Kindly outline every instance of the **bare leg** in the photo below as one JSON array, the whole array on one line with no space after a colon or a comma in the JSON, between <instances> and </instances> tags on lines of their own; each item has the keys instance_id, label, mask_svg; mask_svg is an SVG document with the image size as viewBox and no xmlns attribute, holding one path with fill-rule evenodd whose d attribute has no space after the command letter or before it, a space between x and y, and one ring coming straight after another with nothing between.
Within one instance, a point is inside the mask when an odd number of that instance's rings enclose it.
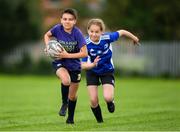
<instances>
[{"instance_id":1,"label":"bare leg","mask_svg":"<svg viewBox=\"0 0 180 132\"><path fill-rule=\"evenodd\" d=\"M114 86L110 84L104 84L103 87L103 93L105 101L106 101L109 112L112 113L115 111L114 98Z\"/></svg>"},{"instance_id":2,"label":"bare leg","mask_svg":"<svg viewBox=\"0 0 180 132\"><path fill-rule=\"evenodd\" d=\"M98 123L102 123L103 122L103 118L102 115L101 110L98 99L98 86L94 85L90 85L89 87L88 85L88 89L89 97L90 97L91 109Z\"/></svg>"}]
</instances>

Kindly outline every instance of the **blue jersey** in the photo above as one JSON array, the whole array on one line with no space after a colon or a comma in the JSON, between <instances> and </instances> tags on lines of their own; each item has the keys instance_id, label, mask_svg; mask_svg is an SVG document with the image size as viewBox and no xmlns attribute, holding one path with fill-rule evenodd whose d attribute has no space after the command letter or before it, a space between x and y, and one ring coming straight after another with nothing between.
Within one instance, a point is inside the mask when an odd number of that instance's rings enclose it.
<instances>
[{"instance_id":1,"label":"blue jersey","mask_svg":"<svg viewBox=\"0 0 180 132\"><path fill-rule=\"evenodd\" d=\"M69 33L65 32L63 26L61 24L57 24L51 29L50 30L52 34L52 36L56 38L59 42L65 49L68 53L78 53L82 47L86 44L84 37L79 29L80 28L75 27L74 26L71 32L72 33ZM80 61L81 60L77 58L75 59L63 58L65 59L57 60L53 61L53 66L56 68L62 66L66 68L70 71L77 71L81 70Z\"/></svg>"},{"instance_id":2,"label":"blue jersey","mask_svg":"<svg viewBox=\"0 0 180 132\"><path fill-rule=\"evenodd\" d=\"M94 62L94 59L98 56L100 56L100 61L99 61L97 66L91 69L91 71L92 71L99 75L110 72L113 72L114 70L114 68L112 60L112 50L111 43L118 40L119 36L119 33L117 32L109 32L111 33L106 33L102 35L101 36L99 42L96 43L91 41L91 40L88 36L86 40L88 52L88 57L82 59L82 62Z\"/></svg>"}]
</instances>

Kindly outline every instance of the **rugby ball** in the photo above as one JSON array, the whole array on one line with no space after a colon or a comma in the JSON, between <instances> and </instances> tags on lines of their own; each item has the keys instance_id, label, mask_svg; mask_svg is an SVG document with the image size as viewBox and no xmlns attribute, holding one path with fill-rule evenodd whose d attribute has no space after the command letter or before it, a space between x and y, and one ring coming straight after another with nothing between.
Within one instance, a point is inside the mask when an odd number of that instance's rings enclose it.
<instances>
[{"instance_id":1,"label":"rugby ball","mask_svg":"<svg viewBox=\"0 0 180 132\"><path fill-rule=\"evenodd\" d=\"M48 55L53 59L57 59L55 56L59 53L61 53L64 49L62 45L56 40L51 40L48 42L47 51Z\"/></svg>"}]
</instances>

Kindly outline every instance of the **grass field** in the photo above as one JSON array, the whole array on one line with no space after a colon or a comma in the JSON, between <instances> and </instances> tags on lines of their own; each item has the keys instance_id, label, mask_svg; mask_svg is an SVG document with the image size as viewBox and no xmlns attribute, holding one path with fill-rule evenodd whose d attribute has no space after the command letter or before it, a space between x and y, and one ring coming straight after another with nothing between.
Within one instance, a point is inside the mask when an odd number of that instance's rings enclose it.
<instances>
[{"instance_id":1,"label":"grass field","mask_svg":"<svg viewBox=\"0 0 180 132\"><path fill-rule=\"evenodd\" d=\"M65 123L66 117L62 117L58 116L60 101L60 94L59 82L55 76L46 77L30 76L10 76L0 75L0 130L41 130L82 131L108 131L121 130L148 131L154 130L159 131L166 130L164 131L180 130L180 80L149 79L135 78L122 78L116 77L115 99L116 109L115 113L112 114L108 112L107 108L102 96L102 89L99 89L100 101L104 118L104 123L100 124L96 123L95 119L90 109L87 91L84 78L82 81L78 93L79 94L78 99L75 116L75 125L66 125Z\"/></svg>"}]
</instances>

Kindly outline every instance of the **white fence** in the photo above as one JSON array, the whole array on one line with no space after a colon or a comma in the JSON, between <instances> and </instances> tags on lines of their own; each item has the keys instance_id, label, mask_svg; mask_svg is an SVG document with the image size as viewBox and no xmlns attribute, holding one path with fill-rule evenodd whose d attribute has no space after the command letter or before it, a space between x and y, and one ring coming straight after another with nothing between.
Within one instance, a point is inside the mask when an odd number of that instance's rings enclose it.
<instances>
[{"instance_id":1,"label":"white fence","mask_svg":"<svg viewBox=\"0 0 180 132\"><path fill-rule=\"evenodd\" d=\"M119 41L116 43L112 44L113 52L113 61L116 69L121 69L119 70L125 71L129 73L133 72L153 76L165 75L166 74L172 76L180 76L180 42L141 42L141 46L135 46L130 42ZM11 66L14 62L19 61L23 58L23 53L29 53L32 58L35 61L43 57L48 59L49 58L45 56L43 52L44 46L43 42L38 42L35 44L30 44L30 43L26 46L20 47L15 50L12 52L10 52L6 58L6 63L10 63Z\"/></svg>"},{"instance_id":2,"label":"white fence","mask_svg":"<svg viewBox=\"0 0 180 132\"><path fill-rule=\"evenodd\" d=\"M143 42L142 41L141 46L135 46L131 43L132 44L128 44L128 42L120 42L120 44L113 44L113 58L115 67L118 69L124 70L130 72L134 72L148 75L152 76L165 75L176 76L180 76L180 42Z\"/></svg>"},{"instance_id":3,"label":"white fence","mask_svg":"<svg viewBox=\"0 0 180 132\"><path fill-rule=\"evenodd\" d=\"M45 47L43 42L28 42L30 43L25 43L25 44L16 48L12 51L9 51L4 59L5 63L8 65L13 65L14 63L21 62L25 54L28 54L32 59L32 60L36 62L40 60L38 59L44 58L42 57L46 58L45 57L47 58L44 53L44 49Z\"/></svg>"}]
</instances>

